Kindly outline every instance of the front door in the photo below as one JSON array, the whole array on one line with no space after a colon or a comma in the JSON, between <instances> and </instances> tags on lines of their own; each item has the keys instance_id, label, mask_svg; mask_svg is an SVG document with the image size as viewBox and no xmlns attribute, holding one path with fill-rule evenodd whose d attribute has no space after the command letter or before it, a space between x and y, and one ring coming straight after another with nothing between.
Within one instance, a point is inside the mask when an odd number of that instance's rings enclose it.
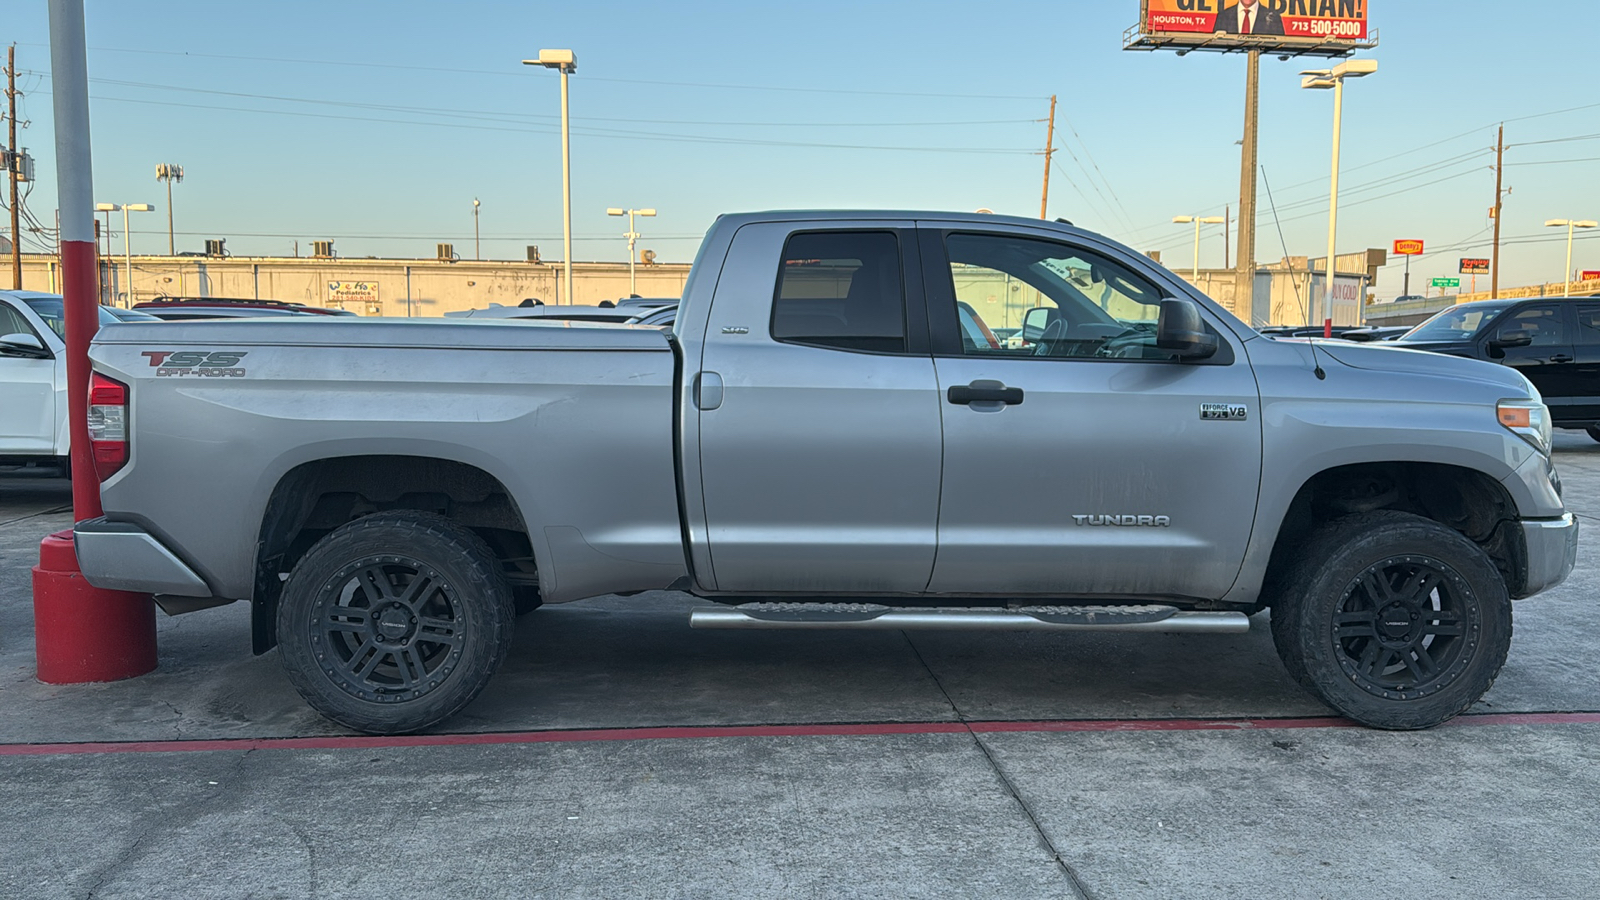
<instances>
[{"instance_id":1,"label":"front door","mask_svg":"<svg viewBox=\"0 0 1600 900\"><path fill-rule=\"evenodd\" d=\"M944 420L945 459L941 495L938 556L930 589L934 593L1219 598L1236 580L1252 528L1261 469L1261 419L1255 378L1233 335L1216 326L1222 350L1205 363L1173 362L1153 345L1162 289L1105 251L1056 239L928 229L923 234L929 309Z\"/></svg>"},{"instance_id":2,"label":"front door","mask_svg":"<svg viewBox=\"0 0 1600 900\"><path fill-rule=\"evenodd\" d=\"M857 226L808 231L792 223L750 224L738 231L715 290L696 390L702 486L708 542L716 589L724 592L797 593L918 593L926 589L934 559L940 472L940 405L922 305L914 232L866 222Z\"/></svg>"},{"instance_id":3,"label":"front door","mask_svg":"<svg viewBox=\"0 0 1600 900\"><path fill-rule=\"evenodd\" d=\"M49 358L36 358L22 354L12 354L0 349L0 454L49 455L55 452L57 360ZM4 300L0 300L0 336L18 333L32 335L43 341L21 313Z\"/></svg>"}]
</instances>

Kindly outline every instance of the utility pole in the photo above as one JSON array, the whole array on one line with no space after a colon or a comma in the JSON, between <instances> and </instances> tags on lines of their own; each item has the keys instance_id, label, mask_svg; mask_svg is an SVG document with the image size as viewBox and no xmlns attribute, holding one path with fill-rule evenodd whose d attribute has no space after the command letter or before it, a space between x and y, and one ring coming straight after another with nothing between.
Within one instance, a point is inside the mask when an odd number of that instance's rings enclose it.
<instances>
[{"instance_id":1,"label":"utility pole","mask_svg":"<svg viewBox=\"0 0 1600 900\"><path fill-rule=\"evenodd\" d=\"M1041 220L1047 219L1047 213L1051 164L1054 152L1053 141L1053 129L1057 99L1056 95L1052 95L1047 133L1047 147L1044 154L1045 158L1043 186L1043 191L1040 216Z\"/></svg>"},{"instance_id":2,"label":"utility pole","mask_svg":"<svg viewBox=\"0 0 1600 900\"><path fill-rule=\"evenodd\" d=\"M20 250L19 205L17 182L19 164L17 160L16 110L15 65L15 44L8 48L7 81L8 115L8 180L10 184L10 208L13 274L13 289L22 290L22 274Z\"/></svg>"},{"instance_id":3,"label":"utility pole","mask_svg":"<svg viewBox=\"0 0 1600 900\"><path fill-rule=\"evenodd\" d=\"M1258 161L1258 136L1260 50L1251 50L1248 55L1245 124L1241 155L1240 212L1237 256L1235 260L1235 292L1234 313L1247 322L1254 321L1253 292L1255 276L1254 249L1256 215L1256 185Z\"/></svg>"},{"instance_id":4,"label":"utility pole","mask_svg":"<svg viewBox=\"0 0 1600 900\"><path fill-rule=\"evenodd\" d=\"M1503 123L1499 128L1497 146L1495 202L1492 211L1493 219L1493 251L1491 285L1491 299L1498 299L1500 269L1499 265L1503 192L1503 170L1504 128Z\"/></svg>"}]
</instances>

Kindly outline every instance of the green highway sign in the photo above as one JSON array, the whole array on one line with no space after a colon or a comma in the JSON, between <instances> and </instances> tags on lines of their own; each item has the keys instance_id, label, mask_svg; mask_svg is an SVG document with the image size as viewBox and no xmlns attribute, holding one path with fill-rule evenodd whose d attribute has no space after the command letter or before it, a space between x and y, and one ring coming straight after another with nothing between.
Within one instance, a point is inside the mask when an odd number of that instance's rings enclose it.
<instances>
[{"instance_id":1,"label":"green highway sign","mask_svg":"<svg viewBox=\"0 0 1600 900\"><path fill-rule=\"evenodd\" d=\"M1459 278L1445 277L1432 278L1432 287L1437 288L1459 288L1461 283Z\"/></svg>"}]
</instances>

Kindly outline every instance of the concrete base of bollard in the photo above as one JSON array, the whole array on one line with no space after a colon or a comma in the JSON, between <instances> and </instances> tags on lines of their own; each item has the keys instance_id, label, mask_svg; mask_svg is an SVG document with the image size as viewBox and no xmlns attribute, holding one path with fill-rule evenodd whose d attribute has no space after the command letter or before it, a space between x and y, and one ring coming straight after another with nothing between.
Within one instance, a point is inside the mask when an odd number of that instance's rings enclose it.
<instances>
[{"instance_id":1,"label":"concrete base of bollard","mask_svg":"<svg viewBox=\"0 0 1600 900\"><path fill-rule=\"evenodd\" d=\"M88 583L80 572L74 548L71 530L48 535L40 544L40 562L32 570L38 680L52 685L115 681L135 677L152 671L157 667L155 607L148 594L100 589Z\"/></svg>"}]
</instances>

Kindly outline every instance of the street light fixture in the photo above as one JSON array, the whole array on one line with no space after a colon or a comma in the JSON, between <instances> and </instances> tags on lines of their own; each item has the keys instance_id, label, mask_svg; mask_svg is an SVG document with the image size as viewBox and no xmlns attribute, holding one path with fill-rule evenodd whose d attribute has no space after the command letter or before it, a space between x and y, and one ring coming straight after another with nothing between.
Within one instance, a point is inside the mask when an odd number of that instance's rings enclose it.
<instances>
[{"instance_id":1,"label":"street light fixture","mask_svg":"<svg viewBox=\"0 0 1600 900\"><path fill-rule=\"evenodd\" d=\"M608 208L607 212L608 216L618 216L627 215L629 219L629 229L624 235L628 240L630 287L630 296L637 296L635 267L637 259L635 249L636 240L641 236L636 230L634 223L634 216L654 217L658 214L654 208L636 209Z\"/></svg>"},{"instance_id":2,"label":"street light fixture","mask_svg":"<svg viewBox=\"0 0 1600 900\"><path fill-rule=\"evenodd\" d=\"M1302 71L1302 88L1316 90L1333 89L1335 93L1332 151L1332 165L1326 283L1324 303L1324 336L1331 338L1334 294L1336 239L1342 117L1342 98L1345 79L1365 77L1378 71L1378 61L1369 59L1350 59L1342 62L1330 70Z\"/></svg>"},{"instance_id":3,"label":"street light fixture","mask_svg":"<svg viewBox=\"0 0 1600 900\"><path fill-rule=\"evenodd\" d=\"M95 209L99 212L111 212L122 211L124 220L124 243L126 282L126 291L128 306L132 306L134 298L132 287L132 275L129 221L128 213L134 211L153 211L156 207L150 204L127 204L97 203Z\"/></svg>"},{"instance_id":4,"label":"street light fixture","mask_svg":"<svg viewBox=\"0 0 1600 900\"><path fill-rule=\"evenodd\" d=\"M1600 227L1600 222L1589 220L1551 219L1544 224L1548 227L1566 227L1568 232L1567 237L1566 267L1563 279L1565 283L1564 292L1565 297L1571 297L1573 232L1579 228L1588 229Z\"/></svg>"},{"instance_id":5,"label":"street light fixture","mask_svg":"<svg viewBox=\"0 0 1600 900\"><path fill-rule=\"evenodd\" d=\"M168 201L169 223L169 256L175 256L173 221L172 186L173 181L182 182L184 175L183 166L172 164L164 163L157 165L156 172L158 180L166 182Z\"/></svg>"},{"instance_id":6,"label":"street light fixture","mask_svg":"<svg viewBox=\"0 0 1600 900\"><path fill-rule=\"evenodd\" d=\"M541 49L537 59L526 59L522 61L524 65L536 65L560 71L563 184L564 247L564 287L566 304L573 304L571 200L570 187L570 140L568 86L568 76L576 71L576 57L574 51L567 49Z\"/></svg>"},{"instance_id":7,"label":"street light fixture","mask_svg":"<svg viewBox=\"0 0 1600 900\"><path fill-rule=\"evenodd\" d=\"M1199 269L1198 258L1200 243L1200 233L1202 224L1225 224L1226 219L1222 217L1208 217L1180 216L1173 219L1174 224L1187 224L1192 222L1194 226L1194 252L1192 281L1198 290L1198 275Z\"/></svg>"}]
</instances>

